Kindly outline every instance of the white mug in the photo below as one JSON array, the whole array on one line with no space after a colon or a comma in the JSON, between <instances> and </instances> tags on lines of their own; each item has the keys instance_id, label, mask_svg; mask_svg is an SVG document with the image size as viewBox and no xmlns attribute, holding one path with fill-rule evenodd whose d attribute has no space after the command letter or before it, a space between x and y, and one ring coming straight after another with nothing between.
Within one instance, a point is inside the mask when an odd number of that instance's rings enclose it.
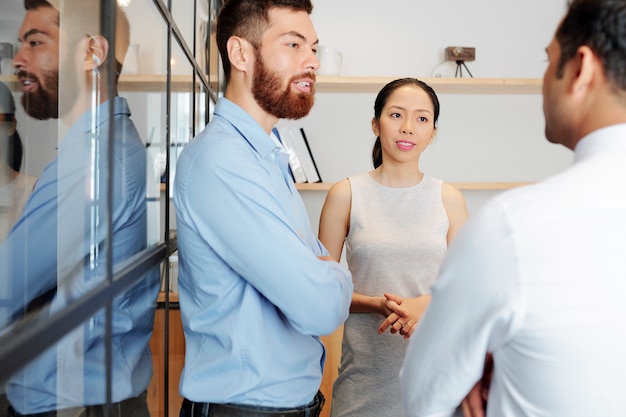
<instances>
[{"instance_id":1,"label":"white mug","mask_svg":"<svg viewBox=\"0 0 626 417\"><path fill-rule=\"evenodd\" d=\"M342 61L342 54L332 48L325 46L320 45L317 49L317 54L320 64L320 66L317 72L318 75L327 76L335 76L340 74L340 69Z\"/></svg>"}]
</instances>

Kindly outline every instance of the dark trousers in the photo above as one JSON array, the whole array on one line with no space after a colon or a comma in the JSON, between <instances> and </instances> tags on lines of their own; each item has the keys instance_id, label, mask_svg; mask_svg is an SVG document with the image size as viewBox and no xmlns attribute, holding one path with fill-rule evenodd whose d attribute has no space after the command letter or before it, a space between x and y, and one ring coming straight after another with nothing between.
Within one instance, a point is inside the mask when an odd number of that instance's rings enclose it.
<instances>
[{"instance_id":1,"label":"dark trousers","mask_svg":"<svg viewBox=\"0 0 626 417\"><path fill-rule=\"evenodd\" d=\"M280 408L260 407L236 404L223 404L194 402L184 398L180 413L180 417L318 417L322 409L325 399L321 392L318 392L313 401L309 405L298 408Z\"/></svg>"},{"instance_id":2,"label":"dark trousers","mask_svg":"<svg viewBox=\"0 0 626 417\"><path fill-rule=\"evenodd\" d=\"M146 399L146 391L139 396L124 400L110 405L107 412L105 405L95 405L55 410L41 413L24 415L19 413L10 406L9 408L8 417L150 417Z\"/></svg>"}]
</instances>

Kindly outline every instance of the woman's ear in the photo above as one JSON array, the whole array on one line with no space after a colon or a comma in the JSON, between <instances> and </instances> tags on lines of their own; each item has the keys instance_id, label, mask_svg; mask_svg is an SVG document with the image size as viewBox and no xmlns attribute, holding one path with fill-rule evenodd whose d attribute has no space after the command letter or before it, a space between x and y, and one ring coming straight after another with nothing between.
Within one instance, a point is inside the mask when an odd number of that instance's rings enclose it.
<instances>
[{"instance_id":1,"label":"woman's ear","mask_svg":"<svg viewBox=\"0 0 626 417\"><path fill-rule=\"evenodd\" d=\"M429 145L432 144L437 134L438 127L434 127L432 132L431 137L429 141Z\"/></svg>"},{"instance_id":2,"label":"woman's ear","mask_svg":"<svg viewBox=\"0 0 626 417\"><path fill-rule=\"evenodd\" d=\"M375 117L373 117L371 123L373 132L376 137L380 136L379 131L380 131L378 119L377 121Z\"/></svg>"},{"instance_id":3,"label":"woman's ear","mask_svg":"<svg viewBox=\"0 0 626 417\"><path fill-rule=\"evenodd\" d=\"M89 71L97 68L101 66L105 61L107 56L108 50L108 41L103 36L97 35L95 36L90 36L87 41L85 59L84 57L85 65L85 70Z\"/></svg>"}]
</instances>

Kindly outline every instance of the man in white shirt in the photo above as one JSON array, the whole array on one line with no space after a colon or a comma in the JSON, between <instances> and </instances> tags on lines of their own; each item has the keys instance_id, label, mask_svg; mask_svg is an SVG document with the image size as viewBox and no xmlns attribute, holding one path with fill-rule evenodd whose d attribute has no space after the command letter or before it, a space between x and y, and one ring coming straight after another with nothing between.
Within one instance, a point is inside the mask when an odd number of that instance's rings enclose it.
<instances>
[{"instance_id":1,"label":"man in white shirt","mask_svg":"<svg viewBox=\"0 0 626 417\"><path fill-rule=\"evenodd\" d=\"M482 407L466 407L466 416L626 416L626 241L626 0L573 0L547 49L549 64L543 82L546 139L574 150L574 166L562 173L537 184L503 193L486 204L463 228L452 243L433 290L431 302L409 344L401 373L404 405L409 416L449 416L469 392L489 392ZM481 385L486 356L493 359L493 371L484 376L490 386Z\"/></svg>"}]
</instances>

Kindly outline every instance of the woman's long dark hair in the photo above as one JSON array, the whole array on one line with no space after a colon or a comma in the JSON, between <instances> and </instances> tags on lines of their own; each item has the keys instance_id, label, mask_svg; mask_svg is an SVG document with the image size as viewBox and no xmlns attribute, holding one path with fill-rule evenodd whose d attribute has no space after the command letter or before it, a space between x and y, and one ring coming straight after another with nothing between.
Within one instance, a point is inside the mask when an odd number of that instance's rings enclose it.
<instances>
[{"instance_id":1,"label":"woman's long dark hair","mask_svg":"<svg viewBox=\"0 0 626 417\"><path fill-rule=\"evenodd\" d=\"M390 95L397 89L403 86L410 85L414 85L420 88L430 96L434 109L434 125L436 126L440 110L440 106L438 98L434 90L427 84L422 81L415 78L401 78L390 82L381 89L376 98L374 106L374 117L377 122L379 122L383 109L387 102ZM380 137L377 137L372 151L372 159L374 168L378 168L382 163L382 148L380 140Z\"/></svg>"},{"instance_id":2,"label":"woman's long dark hair","mask_svg":"<svg viewBox=\"0 0 626 417\"><path fill-rule=\"evenodd\" d=\"M23 155L23 145L17 129L15 129L12 135L8 136L7 157L7 163L12 169L19 172L21 167ZM4 117L4 121L9 122L13 122L15 119L15 104L13 96L6 84L0 83L0 112ZM4 140L4 138L0 138L0 140Z\"/></svg>"}]
</instances>

